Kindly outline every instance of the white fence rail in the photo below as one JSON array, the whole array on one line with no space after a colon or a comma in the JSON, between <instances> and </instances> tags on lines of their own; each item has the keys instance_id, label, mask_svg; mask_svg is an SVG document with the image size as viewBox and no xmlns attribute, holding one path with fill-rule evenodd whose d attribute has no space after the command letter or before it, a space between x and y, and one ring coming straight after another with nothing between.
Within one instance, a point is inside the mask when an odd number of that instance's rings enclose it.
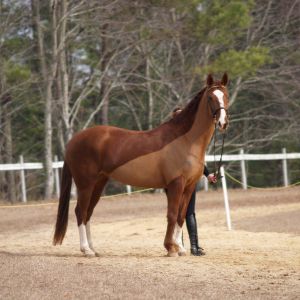
<instances>
[{"instance_id":1,"label":"white fence rail","mask_svg":"<svg viewBox=\"0 0 300 300\"><path fill-rule=\"evenodd\" d=\"M284 186L288 186L289 182L288 177L288 173L287 160L296 159L300 159L300 153L286 153L286 149L282 148L282 153L272 154L245 154L242 148L239 154L231 154L233 155L224 154L222 159L224 162L235 161L240 161L241 165L242 180L243 188L247 190L247 176L245 164L246 161L254 161L277 160L282 160L283 180ZM23 156L20 156L20 160L19 163L11 164L0 164L0 171L19 171L20 173L21 182L22 202L27 202L26 189L25 170L34 170L43 169L43 163L28 163L24 162ZM54 173L56 195L59 196L59 189L60 185L59 178L59 170L63 165L63 161L58 161L56 156L52 164L55 174ZM208 155L204 158L206 162L213 162L214 160L219 161L221 156ZM127 192L130 193L131 191L131 187L127 186Z\"/></svg>"}]
</instances>

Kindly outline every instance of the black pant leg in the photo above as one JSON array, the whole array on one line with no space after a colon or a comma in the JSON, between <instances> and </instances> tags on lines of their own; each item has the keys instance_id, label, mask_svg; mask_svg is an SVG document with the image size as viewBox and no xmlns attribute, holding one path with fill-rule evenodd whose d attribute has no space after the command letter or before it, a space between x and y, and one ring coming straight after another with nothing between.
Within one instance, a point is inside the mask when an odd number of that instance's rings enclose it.
<instances>
[{"instance_id":1,"label":"black pant leg","mask_svg":"<svg viewBox=\"0 0 300 300\"><path fill-rule=\"evenodd\" d=\"M195 209L196 193L196 189L195 189L192 194L187 210L186 215L186 217L191 215L195 213Z\"/></svg>"}]
</instances>

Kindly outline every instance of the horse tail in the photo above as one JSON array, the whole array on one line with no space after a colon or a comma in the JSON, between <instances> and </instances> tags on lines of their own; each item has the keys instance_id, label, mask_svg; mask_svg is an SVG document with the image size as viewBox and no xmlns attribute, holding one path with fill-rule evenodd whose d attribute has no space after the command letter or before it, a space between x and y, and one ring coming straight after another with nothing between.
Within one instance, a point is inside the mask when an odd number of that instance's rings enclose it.
<instances>
[{"instance_id":1,"label":"horse tail","mask_svg":"<svg viewBox=\"0 0 300 300\"><path fill-rule=\"evenodd\" d=\"M53 245L62 244L67 228L68 222L68 216L70 196L72 183L72 175L70 170L69 167L65 161L64 163L62 173L61 187L57 217L54 236L53 239Z\"/></svg>"}]
</instances>

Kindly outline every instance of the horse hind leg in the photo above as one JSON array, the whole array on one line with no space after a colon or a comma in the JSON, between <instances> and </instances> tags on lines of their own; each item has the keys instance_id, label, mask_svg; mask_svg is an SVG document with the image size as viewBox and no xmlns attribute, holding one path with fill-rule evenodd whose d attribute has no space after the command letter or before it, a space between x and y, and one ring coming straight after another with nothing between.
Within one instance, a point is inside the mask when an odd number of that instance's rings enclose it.
<instances>
[{"instance_id":1,"label":"horse hind leg","mask_svg":"<svg viewBox=\"0 0 300 300\"><path fill-rule=\"evenodd\" d=\"M103 190L108 180L108 178L107 177L103 175L98 180L93 190L93 191L87 213L87 221L86 228L87 238L89 246L90 249L94 252L96 256L99 256L99 254L95 251L92 240L90 226L90 219L93 213L93 211L99 200L101 196Z\"/></svg>"},{"instance_id":2,"label":"horse hind leg","mask_svg":"<svg viewBox=\"0 0 300 300\"><path fill-rule=\"evenodd\" d=\"M95 253L89 246L87 235L87 227L86 229L87 221L87 213L90 202L91 197L93 190L93 186L95 185L90 185L90 186L83 188L78 188L78 199L75 211L79 233L80 241L80 249L85 255L86 256L95 256Z\"/></svg>"}]
</instances>

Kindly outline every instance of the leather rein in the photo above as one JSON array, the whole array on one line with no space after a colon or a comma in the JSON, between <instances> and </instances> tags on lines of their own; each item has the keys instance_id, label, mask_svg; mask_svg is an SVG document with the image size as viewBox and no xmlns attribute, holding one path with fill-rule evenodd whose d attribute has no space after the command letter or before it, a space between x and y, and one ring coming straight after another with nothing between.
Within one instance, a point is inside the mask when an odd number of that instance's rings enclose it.
<instances>
[{"instance_id":1,"label":"leather rein","mask_svg":"<svg viewBox=\"0 0 300 300\"><path fill-rule=\"evenodd\" d=\"M211 99L213 98L209 97L208 98L208 102L212 115L215 124L214 135L213 151L214 159L214 176L218 179L222 177L220 174L220 169L222 165L222 160L224 148L226 133L226 131L222 132L222 144L220 158L220 159L217 165L216 158L216 148L217 128L217 123L216 116L219 111L223 109L226 111L227 116L228 118L227 109L224 107L219 107L216 109L212 106ZM212 87L208 89L216 88L218 88L213 86L214 87Z\"/></svg>"}]
</instances>

